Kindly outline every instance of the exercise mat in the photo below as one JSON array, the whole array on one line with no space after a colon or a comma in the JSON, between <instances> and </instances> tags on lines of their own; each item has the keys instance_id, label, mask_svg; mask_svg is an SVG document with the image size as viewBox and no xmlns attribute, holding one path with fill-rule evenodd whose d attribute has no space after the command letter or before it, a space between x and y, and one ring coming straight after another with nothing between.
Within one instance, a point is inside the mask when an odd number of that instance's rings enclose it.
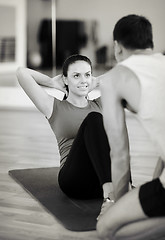
<instances>
[{"instance_id":1,"label":"exercise mat","mask_svg":"<svg viewBox=\"0 0 165 240\"><path fill-rule=\"evenodd\" d=\"M100 199L85 200L81 200L73 199L68 197L60 190L57 179L59 168L57 167L50 168L38 168L28 169L10 170L9 175L18 183L30 194L47 210L66 228L72 231L90 231L96 229L96 219L100 211L102 200Z\"/></svg>"}]
</instances>

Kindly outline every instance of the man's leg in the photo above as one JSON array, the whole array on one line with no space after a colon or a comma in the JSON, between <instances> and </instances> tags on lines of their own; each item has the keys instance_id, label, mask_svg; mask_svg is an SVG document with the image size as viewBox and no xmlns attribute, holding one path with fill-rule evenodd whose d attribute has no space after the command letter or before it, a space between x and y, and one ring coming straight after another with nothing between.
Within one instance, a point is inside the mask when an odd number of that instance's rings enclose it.
<instances>
[{"instance_id":1,"label":"man's leg","mask_svg":"<svg viewBox=\"0 0 165 240\"><path fill-rule=\"evenodd\" d=\"M117 229L121 227L121 226L134 221L147 218L147 217L144 213L141 207L139 199L139 188L137 188L133 190L126 194L114 204L111 204L108 209L105 213L99 220L97 224L97 230L99 235L101 239L108 240L110 240L117 230Z\"/></svg>"},{"instance_id":2,"label":"man's leg","mask_svg":"<svg viewBox=\"0 0 165 240\"><path fill-rule=\"evenodd\" d=\"M97 224L97 230L99 235L101 239L107 240L112 238L112 237L119 228L124 225L132 222L142 220L148 218L148 217L165 216L165 167L159 178L142 185L142 186L131 191L126 194L113 205L109 207L107 211L99 220Z\"/></svg>"}]
</instances>

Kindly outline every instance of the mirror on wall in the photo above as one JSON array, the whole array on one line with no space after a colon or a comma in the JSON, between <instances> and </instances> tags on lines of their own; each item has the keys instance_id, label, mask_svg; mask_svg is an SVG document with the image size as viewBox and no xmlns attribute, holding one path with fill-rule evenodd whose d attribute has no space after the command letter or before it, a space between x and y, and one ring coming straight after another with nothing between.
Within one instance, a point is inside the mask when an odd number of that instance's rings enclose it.
<instances>
[{"instance_id":1,"label":"mirror on wall","mask_svg":"<svg viewBox=\"0 0 165 240\"><path fill-rule=\"evenodd\" d=\"M14 7L12 6L7 6L1 5L0 8L0 21L1 25L0 38L0 63L7 62L13 62L16 60L15 57L15 49L16 33L15 28L16 20L16 12ZM6 24L1 24L4 23Z\"/></svg>"},{"instance_id":2,"label":"mirror on wall","mask_svg":"<svg viewBox=\"0 0 165 240\"><path fill-rule=\"evenodd\" d=\"M72 8L67 7L68 1L62 0L44 1L46 0L28 0L27 5L27 66L31 68L40 70L44 72L51 71L53 66L57 71L61 69L64 61L68 56L75 53L79 53L88 56L91 60L93 64L93 68L99 70L111 67L111 63L109 55L112 53L109 50L110 34L107 34L107 27L105 31L102 30L102 25L104 25L101 21L100 16L96 13L100 10L98 6L96 11L88 11L85 9L91 9L92 3L95 4L95 0L88 1L87 4L79 0L70 0ZM55 1L56 3L56 9L55 18L56 24L55 31L52 38L52 10L53 8L51 3ZM84 11L80 12L78 10L80 4ZM55 47L53 48L53 43Z\"/></svg>"},{"instance_id":3,"label":"mirror on wall","mask_svg":"<svg viewBox=\"0 0 165 240\"><path fill-rule=\"evenodd\" d=\"M26 63L26 0L0 0L0 74L2 73L11 72L15 71L18 66L24 66Z\"/></svg>"}]
</instances>

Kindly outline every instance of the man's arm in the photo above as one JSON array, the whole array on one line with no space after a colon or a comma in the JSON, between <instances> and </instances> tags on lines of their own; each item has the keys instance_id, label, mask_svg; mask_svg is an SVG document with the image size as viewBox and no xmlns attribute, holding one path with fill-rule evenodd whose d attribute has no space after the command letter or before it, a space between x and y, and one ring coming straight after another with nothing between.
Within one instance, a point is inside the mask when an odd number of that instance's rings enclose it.
<instances>
[{"instance_id":1,"label":"man's arm","mask_svg":"<svg viewBox=\"0 0 165 240\"><path fill-rule=\"evenodd\" d=\"M103 108L103 113L104 125L108 138L110 146L111 152L110 150L111 163L112 183L113 183L115 199L117 200L127 192L129 187L130 175L130 166L129 145L128 136L127 132L124 109L122 105L122 100L119 93L119 88L120 90L119 83L120 85L119 77L120 77L115 68L106 74L100 77L101 81L101 92Z\"/></svg>"},{"instance_id":2,"label":"man's arm","mask_svg":"<svg viewBox=\"0 0 165 240\"><path fill-rule=\"evenodd\" d=\"M160 157L159 157L156 167L153 174L153 179L160 177L161 174L165 166L165 164L162 158Z\"/></svg>"}]
</instances>

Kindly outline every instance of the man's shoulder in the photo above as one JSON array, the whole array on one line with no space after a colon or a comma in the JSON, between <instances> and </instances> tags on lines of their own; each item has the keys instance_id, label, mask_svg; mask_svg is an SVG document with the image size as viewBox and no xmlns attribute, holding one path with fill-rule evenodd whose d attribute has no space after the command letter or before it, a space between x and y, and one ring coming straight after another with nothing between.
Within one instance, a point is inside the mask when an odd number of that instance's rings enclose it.
<instances>
[{"instance_id":1,"label":"man's shoulder","mask_svg":"<svg viewBox=\"0 0 165 240\"><path fill-rule=\"evenodd\" d=\"M128 84L130 80L135 79L136 79L136 75L128 68L125 66L118 64L114 67L114 68L110 70L106 73L100 77L100 83L101 87L110 87L117 88L123 84Z\"/></svg>"},{"instance_id":2,"label":"man's shoulder","mask_svg":"<svg viewBox=\"0 0 165 240\"><path fill-rule=\"evenodd\" d=\"M113 97L120 100L125 100L129 106L130 109L133 109L134 112L137 112L139 99L140 93L140 84L138 79L136 75L128 68L124 66L120 65L117 65L105 75L100 86L101 86L101 93L107 95L112 98Z\"/></svg>"}]
</instances>

